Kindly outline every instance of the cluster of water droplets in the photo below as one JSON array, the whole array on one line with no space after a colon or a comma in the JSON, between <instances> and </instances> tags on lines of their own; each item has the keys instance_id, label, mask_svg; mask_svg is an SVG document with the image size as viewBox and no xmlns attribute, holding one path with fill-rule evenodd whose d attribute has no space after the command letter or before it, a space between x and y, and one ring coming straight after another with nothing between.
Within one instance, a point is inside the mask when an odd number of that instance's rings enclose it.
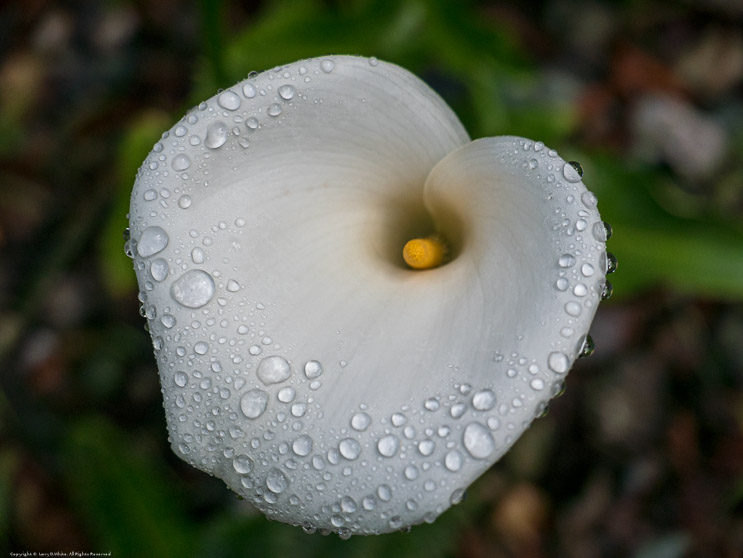
<instances>
[{"instance_id":1,"label":"cluster of water droplets","mask_svg":"<svg viewBox=\"0 0 743 558\"><path fill-rule=\"evenodd\" d=\"M269 516L303 525L308 530L334 531L342 534L386 531L434 519L448 507L461 501L467 484L508 448L534 417L543 413L550 398L561 393L564 377L575 357L592 351L591 339L575 325L582 313L591 311L612 290L604 275L617 266L614 258L602 251L612 229L593 217L597 199L582 187L580 166L563 162L542 144L517 140L513 149L529 172L542 173L548 183L558 183L564 209L553 218L558 237L572 239L547 278L564 302L564 312L551 327L558 327L565 342L554 347L545 360L506 349L494 355L492 374L499 379L476 386L458 382L411 400L392 413L382 414L373 402L360 401L328 431L319 431L312 426L325 417L323 395L338 375L350 373L356 362L328 361L324 355L307 353L300 357L283 346L279 333L265 329L272 304L246 296L235 266L220 254L239 252L249 241L244 233L247 217L216 218L208 230L171 231L174 214L204 210L202 190L211 188L210 161L219 156L231 161L250 156L250 147L267 127L278 126L297 103L311 102L311 83L337 71L338 60L327 58L277 68L224 91L191 111L157 144L139 172L131 220L132 237L126 239L125 251L132 257L140 281L142 313L147 318L160 371L173 446L190 463L217 476ZM511 384L502 392L493 387L504 378ZM449 363L452 378L459 375L455 365ZM590 262L600 252L600 268ZM379 62L373 58L367 62L373 69Z\"/></svg>"}]
</instances>

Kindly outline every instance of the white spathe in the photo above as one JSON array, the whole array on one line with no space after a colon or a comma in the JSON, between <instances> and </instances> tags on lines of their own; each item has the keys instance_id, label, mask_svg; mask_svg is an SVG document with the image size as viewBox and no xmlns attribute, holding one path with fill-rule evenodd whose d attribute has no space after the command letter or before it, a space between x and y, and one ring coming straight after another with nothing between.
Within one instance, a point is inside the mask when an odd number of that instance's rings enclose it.
<instances>
[{"instance_id":1,"label":"white spathe","mask_svg":"<svg viewBox=\"0 0 743 558\"><path fill-rule=\"evenodd\" d=\"M487 138L472 142L454 114L434 92L408 71L375 59L337 56L302 61L259 74L203 102L166 133L144 162L131 195L130 245L158 362L171 441L176 453L193 465L216 476L273 519L348 534L382 533L433 519L461 498L463 491L514 443L561 385L588 332L605 280L605 236L594 196L587 191L575 169L541 143L514 137ZM435 270L407 270L400 255L406 240L435 232L449 239L451 262Z\"/></svg>"}]
</instances>

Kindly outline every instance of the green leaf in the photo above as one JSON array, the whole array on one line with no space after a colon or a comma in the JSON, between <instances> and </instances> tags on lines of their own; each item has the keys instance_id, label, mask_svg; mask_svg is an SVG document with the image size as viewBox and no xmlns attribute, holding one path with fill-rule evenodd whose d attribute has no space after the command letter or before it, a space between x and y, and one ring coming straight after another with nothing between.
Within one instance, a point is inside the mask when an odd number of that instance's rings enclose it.
<instances>
[{"instance_id":1,"label":"green leaf","mask_svg":"<svg viewBox=\"0 0 743 558\"><path fill-rule=\"evenodd\" d=\"M96 417L80 421L72 426L64 447L65 476L73 501L77 506L81 517L89 528L98 548L111 552L115 556L152 556L177 558L191 555L193 547L193 527L189 524L181 497L171 482L156 456L149 455L137 446L137 440L131 438L103 418Z\"/></svg>"}]
</instances>

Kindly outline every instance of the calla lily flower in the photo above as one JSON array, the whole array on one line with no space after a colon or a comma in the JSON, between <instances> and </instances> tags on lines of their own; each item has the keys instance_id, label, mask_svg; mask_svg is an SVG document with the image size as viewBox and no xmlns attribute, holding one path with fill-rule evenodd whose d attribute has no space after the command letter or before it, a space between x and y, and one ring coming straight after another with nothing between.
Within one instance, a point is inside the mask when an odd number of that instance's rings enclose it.
<instances>
[{"instance_id":1,"label":"calla lily flower","mask_svg":"<svg viewBox=\"0 0 743 558\"><path fill-rule=\"evenodd\" d=\"M513 136L471 140L454 113L428 86L404 69L372 58L336 56L301 61L255 75L196 106L157 143L140 170L131 199L129 251L132 255L158 364L173 451L192 465L215 476L273 519L344 535L384 533L434 519L462 497L465 489L511 447L557 392L585 344L589 327L606 285L606 229L577 169L541 143Z\"/></svg>"}]
</instances>

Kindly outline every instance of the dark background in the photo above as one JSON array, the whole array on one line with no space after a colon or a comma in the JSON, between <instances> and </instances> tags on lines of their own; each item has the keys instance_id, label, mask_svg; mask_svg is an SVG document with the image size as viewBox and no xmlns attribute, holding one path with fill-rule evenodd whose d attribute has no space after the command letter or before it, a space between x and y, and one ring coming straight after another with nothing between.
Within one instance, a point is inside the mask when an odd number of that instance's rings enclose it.
<instances>
[{"instance_id":1,"label":"dark background","mask_svg":"<svg viewBox=\"0 0 743 558\"><path fill-rule=\"evenodd\" d=\"M382 0L237 2L32 0L0 3L0 543L0 551L92 551L120 556L375 557L608 557L659 558L743 556L743 66L743 4L737 0L660 1L597 1L535 0L517 3L443 0L392 2ZM598 194L602 215L615 229L608 248L619 258L614 297L601 305L592 332L598 349L571 372L566 390L508 454L469 489L467 498L432 525L414 527L410 533L343 540L269 522L215 480L179 461L169 450L154 357L139 309L131 261L124 256L122 233L135 171L154 143L189 107L248 74L302 58L332 53L372 55L402 65L422 77L450 103L473 137L510 134L541 140L584 165L586 184Z\"/></svg>"}]
</instances>

